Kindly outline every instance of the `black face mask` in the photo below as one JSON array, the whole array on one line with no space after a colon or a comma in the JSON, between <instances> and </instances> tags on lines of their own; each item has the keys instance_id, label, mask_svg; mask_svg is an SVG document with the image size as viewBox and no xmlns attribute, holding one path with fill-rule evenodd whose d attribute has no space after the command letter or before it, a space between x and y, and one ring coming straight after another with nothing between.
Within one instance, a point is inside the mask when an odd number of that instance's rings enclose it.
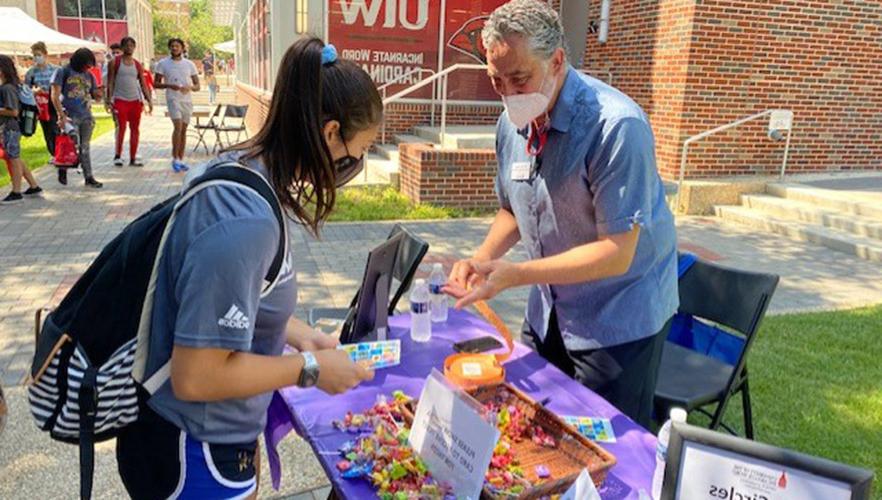
<instances>
[{"instance_id":1,"label":"black face mask","mask_svg":"<svg viewBox=\"0 0 882 500\"><path fill-rule=\"evenodd\" d=\"M334 167L336 175L336 187L341 187L348 183L360 173L364 166L364 156L356 158L349 153L347 144L344 141L344 146L348 155L334 161Z\"/></svg>"}]
</instances>

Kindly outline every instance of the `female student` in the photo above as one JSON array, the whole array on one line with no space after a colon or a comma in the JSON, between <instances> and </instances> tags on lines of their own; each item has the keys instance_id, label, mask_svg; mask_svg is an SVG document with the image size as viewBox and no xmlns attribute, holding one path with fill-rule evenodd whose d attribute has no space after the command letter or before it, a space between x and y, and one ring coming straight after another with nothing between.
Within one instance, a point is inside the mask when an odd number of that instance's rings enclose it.
<instances>
[{"instance_id":1,"label":"female student","mask_svg":"<svg viewBox=\"0 0 882 500\"><path fill-rule=\"evenodd\" d=\"M5 152L5 158L10 170L12 181L12 190L6 197L0 200L0 204L10 204L22 201L23 197L21 190L23 176L30 186L23 195L39 195L42 191L34 177L21 158L21 134L18 117L21 108L19 98L21 81L12 58L6 55L0 55L0 144Z\"/></svg>"},{"instance_id":2,"label":"female student","mask_svg":"<svg viewBox=\"0 0 882 500\"><path fill-rule=\"evenodd\" d=\"M352 362L333 340L295 319L297 254L289 252L274 291L261 298L262 281L276 253L281 231L272 211L261 197L246 189L216 185L195 195L177 214L159 265L146 376L155 372L170 359L170 378L152 397L143 415L117 440L117 458L123 483L133 498L247 498L256 496L259 469L257 437L263 431L272 391L290 385L315 386L330 394L338 394L374 377L372 372ZM270 183L283 208L316 235L334 206L336 190L360 172L364 155L376 136L382 116L382 101L369 75L353 62L337 59L336 51L315 38L302 38L287 50L279 68L268 116L261 130L252 138L230 149L205 165L206 169L234 160L260 174ZM298 349L298 354L282 354L286 343Z\"/></svg>"}]
</instances>

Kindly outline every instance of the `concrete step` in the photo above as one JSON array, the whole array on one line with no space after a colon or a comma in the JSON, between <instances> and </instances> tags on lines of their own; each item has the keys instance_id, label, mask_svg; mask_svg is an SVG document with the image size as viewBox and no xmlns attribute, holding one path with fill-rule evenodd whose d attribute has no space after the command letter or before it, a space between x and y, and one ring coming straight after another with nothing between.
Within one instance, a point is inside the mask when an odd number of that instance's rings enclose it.
<instances>
[{"instance_id":1,"label":"concrete step","mask_svg":"<svg viewBox=\"0 0 882 500\"><path fill-rule=\"evenodd\" d=\"M376 152L378 156L387 160L398 162L399 156L399 150L397 144L379 144L375 146Z\"/></svg>"},{"instance_id":2,"label":"concrete step","mask_svg":"<svg viewBox=\"0 0 882 500\"><path fill-rule=\"evenodd\" d=\"M877 219L865 216L842 212L807 202L767 195L742 195L742 206L758 210L780 219L798 221L823 226L850 233L856 236L873 238L882 240L882 219Z\"/></svg>"},{"instance_id":3,"label":"concrete step","mask_svg":"<svg viewBox=\"0 0 882 500\"><path fill-rule=\"evenodd\" d=\"M428 139L416 135L408 134L396 134L393 138L393 142L396 148L398 144L407 143L432 143L432 141Z\"/></svg>"},{"instance_id":4,"label":"concrete step","mask_svg":"<svg viewBox=\"0 0 882 500\"><path fill-rule=\"evenodd\" d=\"M782 235L801 241L807 241L871 261L876 262L882 262L882 242L874 239L858 236L831 228L793 220L786 220L771 216L765 212L741 206L718 206L715 213L723 219L745 225L759 230Z\"/></svg>"},{"instance_id":5,"label":"concrete step","mask_svg":"<svg viewBox=\"0 0 882 500\"><path fill-rule=\"evenodd\" d=\"M366 169L367 175L362 174L357 177L363 181L359 184L389 184L397 187L399 183L398 160L390 160L371 152L366 159Z\"/></svg>"},{"instance_id":6,"label":"concrete step","mask_svg":"<svg viewBox=\"0 0 882 500\"><path fill-rule=\"evenodd\" d=\"M849 214L860 215L882 220L882 204L851 197L845 192L836 191L828 189L818 188L800 184L786 183L772 183L767 186L767 193L778 197L811 203L811 204Z\"/></svg>"},{"instance_id":7,"label":"concrete step","mask_svg":"<svg viewBox=\"0 0 882 500\"><path fill-rule=\"evenodd\" d=\"M477 125L479 126L447 126L443 143L441 144L441 127L419 126L414 128L415 134L420 137L436 144L440 144L446 149L494 149L496 136L495 131L495 126Z\"/></svg>"}]
</instances>

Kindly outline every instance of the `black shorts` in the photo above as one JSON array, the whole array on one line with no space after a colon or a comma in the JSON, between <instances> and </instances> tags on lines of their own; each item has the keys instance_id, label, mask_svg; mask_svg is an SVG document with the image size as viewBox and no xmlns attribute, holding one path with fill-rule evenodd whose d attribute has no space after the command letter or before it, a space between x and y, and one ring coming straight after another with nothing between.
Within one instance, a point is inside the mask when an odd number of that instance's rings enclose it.
<instances>
[{"instance_id":1,"label":"black shorts","mask_svg":"<svg viewBox=\"0 0 882 500\"><path fill-rule=\"evenodd\" d=\"M257 489L257 441L239 444L225 444L219 445L199 442L148 408L143 408L138 421L126 428L118 438L116 452L119 474L128 493L134 500L163 499L171 498L190 499L247 498Z\"/></svg>"}]
</instances>

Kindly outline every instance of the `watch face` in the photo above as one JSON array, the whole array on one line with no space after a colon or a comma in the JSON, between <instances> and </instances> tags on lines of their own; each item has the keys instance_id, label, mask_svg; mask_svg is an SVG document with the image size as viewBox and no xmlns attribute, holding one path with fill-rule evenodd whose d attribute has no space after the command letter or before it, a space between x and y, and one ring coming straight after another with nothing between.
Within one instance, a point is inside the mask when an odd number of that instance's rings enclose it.
<instances>
[{"instance_id":1,"label":"watch face","mask_svg":"<svg viewBox=\"0 0 882 500\"><path fill-rule=\"evenodd\" d=\"M303 387L311 387L315 385L317 381L317 376L314 370L306 370L304 374L303 381Z\"/></svg>"}]
</instances>

